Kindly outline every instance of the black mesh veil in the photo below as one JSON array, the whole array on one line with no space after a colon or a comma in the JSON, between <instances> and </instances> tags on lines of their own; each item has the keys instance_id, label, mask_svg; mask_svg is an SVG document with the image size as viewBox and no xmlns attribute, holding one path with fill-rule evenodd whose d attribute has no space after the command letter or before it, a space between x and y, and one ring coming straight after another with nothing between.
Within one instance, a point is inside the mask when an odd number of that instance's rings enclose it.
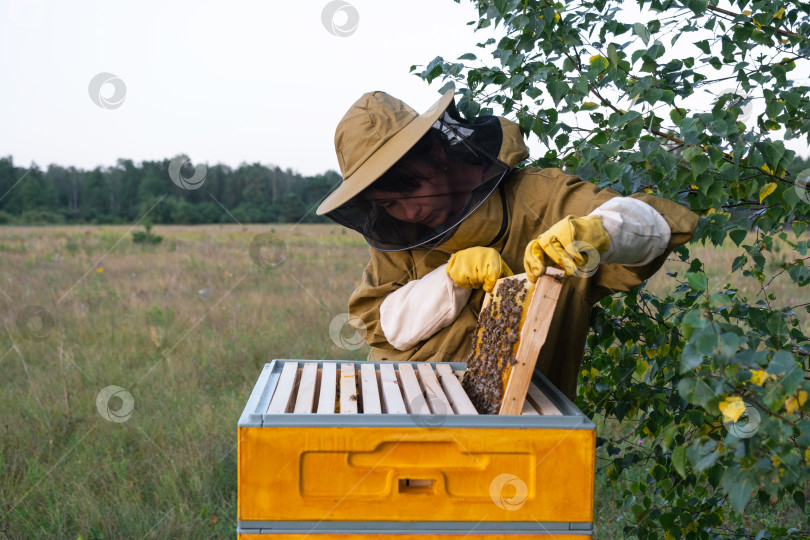
<instances>
[{"instance_id":1,"label":"black mesh veil","mask_svg":"<svg viewBox=\"0 0 810 540\"><path fill-rule=\"evenodd\" d=\"M429 248L437 246L451 237L462 221L478 208L497 187L509 170L508 166L497 159L502 143L502 132L498 118L491 116L480 117L471 123L462 119L456 109L453 102L434 124L429 132L400 160L370 186L345 204L326 214L331 220L361 233L372 247L382 251L399 251L418 247ZM383 200L372 195L382 190L387 193L396 192L396 199L408 199L419 181L409 178L409 164L421 160L430 161L436 170L445 171L446 194L452 201L453 211L449 212L441 224L407 221L395 218L385 209ZM441 159L427 157L428 152L435 155L437 146L441 147Z\"/></svg>"}]
</instances>

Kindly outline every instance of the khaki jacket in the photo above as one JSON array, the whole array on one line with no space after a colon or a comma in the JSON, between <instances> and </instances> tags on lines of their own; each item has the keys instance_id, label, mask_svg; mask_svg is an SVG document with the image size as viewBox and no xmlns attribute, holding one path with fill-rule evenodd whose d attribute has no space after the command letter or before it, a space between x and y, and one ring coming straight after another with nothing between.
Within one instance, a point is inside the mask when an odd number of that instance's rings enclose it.
<instances>
[{"instance_id":1,"label":"khaki jacket","mask_svg":"<svg viewBox=\"0 0 810 540\"><path fill-rule=\"evenodd\" d=\"M436 248L386 252L370 248L371 256L360 285L350 298L349 312L363 321L367 329L366 340L372 347L368 360L409 361L467 361L472 347L472 337L484 296L483 290L474 290L466 306L452 324L406 351L399 351L387 342L380 324L379 308L386 295L414 279L419 279L448 261L453 252L475 246L491 246L499 252L511 269L518 273L523 272L523 256L527 244L567 215L586 216L609 199L622 195L612 190L602 188L556 169L523 168L514 170L503 180L503 190L497 190L465 220L450 239ZM587 279L573 276L566 279L551 326L548 338L540 353L537 368L570 398L574 396L593 304L601 298L614 292L627 291L647 279L662 266L670 250L685 243L692 237L698 221L697 215L677 203L647 195L637 194L632 196L652 206L664 217L673 232L667 251L647 265L634 267L611 264L602 264L595 274ZM505 136L499 158L511 167L529 155L516 124L500 119ZM497 238L504 222L504 205L507 210L505 233Z\"/></svg>"}]
</instances>

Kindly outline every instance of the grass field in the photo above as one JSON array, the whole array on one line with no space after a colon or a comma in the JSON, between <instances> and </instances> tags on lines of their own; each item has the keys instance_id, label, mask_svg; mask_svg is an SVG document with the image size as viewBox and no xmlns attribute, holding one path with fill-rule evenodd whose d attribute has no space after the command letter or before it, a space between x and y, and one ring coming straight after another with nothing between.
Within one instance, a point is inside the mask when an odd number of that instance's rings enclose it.
<instances>
[{"instance_id":1,"label":"grass field","mask_svg":"<svg viewBox=\"0 0 810 540\"><path fill-rule=\"evenodd\" d=\"M346 350L329 330L332 320L345 314L348 296L356 286L368 257L366 243L357 235L334 226L157 226L152 232L165 236L162 243L151 247L132 243L129 227L0 228L0 306L3 326L0 330L0 407L2 411L0 461L0 536L12 538L234 538L236 514L236 422L263 364L271 358L363 359L368 349ZM621 511L611 499L612 492L597 477L597 538L611 538ZM737 250L694 248L714 278L726 275ZM769 286L787 301L796 303L786 274ZM741 291L753 297L759 290L753 281L734 278ZM661 273L650 285L660 291L674 284ZM665 271L686 271L684 263L672 262ZM110 386L121 387L125 392L108 391L97 404L100 391Z\"/></svg>"}]
</instances>

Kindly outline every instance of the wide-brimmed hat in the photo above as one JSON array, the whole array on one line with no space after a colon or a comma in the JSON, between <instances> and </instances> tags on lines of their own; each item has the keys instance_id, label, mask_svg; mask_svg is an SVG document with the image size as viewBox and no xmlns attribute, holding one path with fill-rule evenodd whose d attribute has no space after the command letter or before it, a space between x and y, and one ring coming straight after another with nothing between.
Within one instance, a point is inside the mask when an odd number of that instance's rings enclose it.
<instances>
[{"instance_id":1,"label":"wide-brimmed hat","mask_svg":"<svg viewBox=\"0 0 810 540\"><path fill-rule=\"evenodd\" d=\"M450 89L422 115L400 100L380 91L366 93L354 103L338 124L335 135L335 148L343 180L340 186L324 200L317 210L317 215L323 215L343 205L368 187L408 152L429 130L453 101L454 91Z\"/></svg>"}]
</instances>

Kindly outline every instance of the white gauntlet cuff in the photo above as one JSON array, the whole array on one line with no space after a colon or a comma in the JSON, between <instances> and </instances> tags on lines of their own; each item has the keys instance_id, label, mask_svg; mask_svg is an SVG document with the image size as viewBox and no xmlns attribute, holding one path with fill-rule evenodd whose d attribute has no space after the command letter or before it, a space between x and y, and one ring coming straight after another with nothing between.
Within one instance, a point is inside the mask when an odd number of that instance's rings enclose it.
<instances>
[{"instance_id":1,"label":"white gauntlet cuff","mask_svg":"<svg viewBox=\"0 0 810 540\"><path fill-rule=\"evenodd\" d=\"M402 351L410 349L420 341L428 338L454 321L469 299L473 289L459 288L446 273L446 263L432 271L422 278L410 282L388 295L380 306L380 322L386 340L397 349Z\"/></svg>"},{"instance_id":2,"label":"white gauntlet cuff","mask_svg":"<svg viewBox=\"0 0 810 540\"><path fill-rule=\"evenodd\" d=\"M610 238L610 246L601 256L600 263L615 263L630 266L641 266L647 264L665 252L670 240L672 230L662 216L651 206L639 200L626 197L615 197L601 205L590 214L599 216L603 226Z\"/></svg>"}]
</instances>

